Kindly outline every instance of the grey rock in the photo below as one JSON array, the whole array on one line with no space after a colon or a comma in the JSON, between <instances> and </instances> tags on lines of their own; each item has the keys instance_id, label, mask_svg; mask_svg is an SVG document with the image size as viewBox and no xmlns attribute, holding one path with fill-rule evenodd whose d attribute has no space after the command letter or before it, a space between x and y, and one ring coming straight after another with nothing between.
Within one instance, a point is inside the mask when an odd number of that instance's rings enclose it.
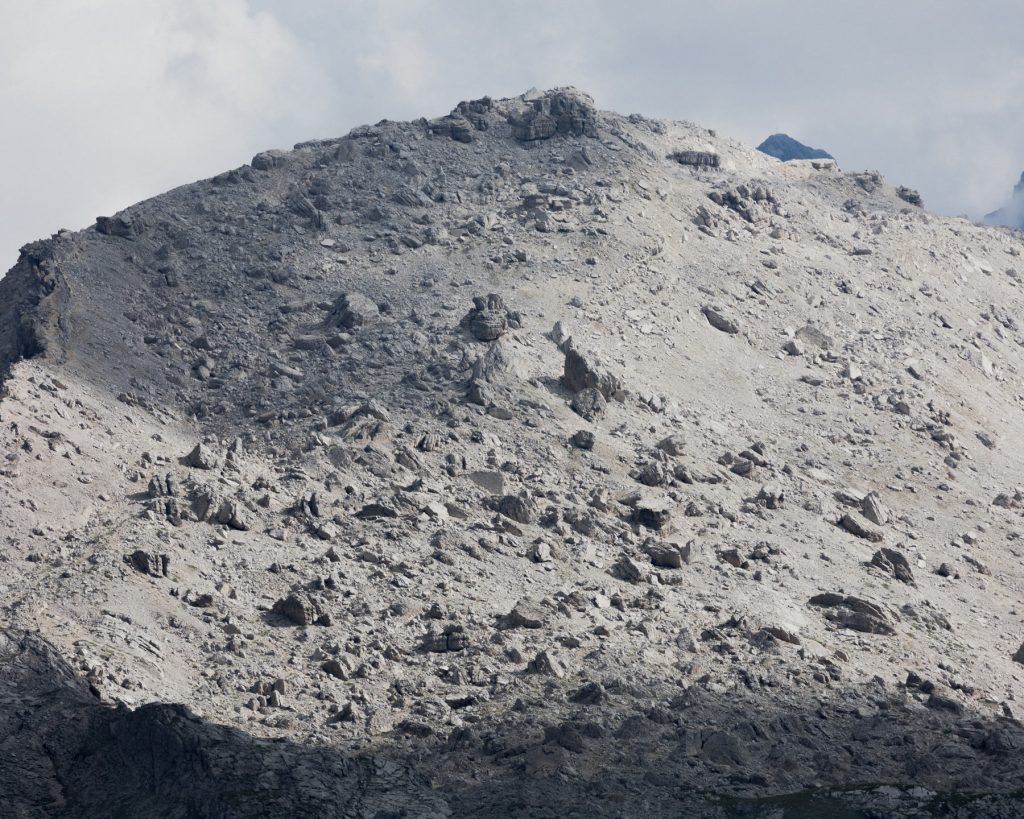
<instances>
[{"instance_id":1,"label":"grey rock","mask_svg":"<svg viewBox=\"0 0 1024 819\"><path fill-rule=\"evenodd\" d=\"M524 112L513 120L514 138L525 142L548 139L557 135L597 137L598 133L596 112L592 99L587 95L574 89L566 88L547 92L539 98L531 101Z\"/></svg>"},{"instance_id":2,"label":"grey rock","mask_svg":"<svg viewBox=\"0 0 1024 819\"><path fill-rule=\"evenodd\" d=\"M571 332L563 321L556 321L552 330L550 336L558 348L564 351L566 345L570 343L572 338Z\"/></svg>"},{"instance_id":3,"label":"grey rock","mask_svg":"<svg viewBox=\"0 0 1024 819\"><path fill-rule=\"evenodd\" d=\"M866 519L879 526L883 526L889 523L889 513L883 504L880 497L877 492L869 492L863 499L861 506L861 511Z\"/></svg>"},{"instance_id":4,"label":"grey rock","mask_svg":"<svg viewBox=\"0 0 1024 819\"><path fill-rule=\"evenodd\" d=\"M663 531L669 528L671 521L671 503L665 500L641 498L633 507L632 519L643 527L658 531Z\"/></svg>"},{"instance_id":5,"label":"grey rock","mask_svg":"<svg viewBox=\"0 0 1024 819\"><path fill-rule=\"evenodd\" d=\"M883 547L874 553L870 563L888 574L909 585L916 585L910 565L905 556L895 549Z\"/></svg>"},{"instance_id":6,"label":"grey rock","mask_svg":"<svg viewBox=\"0 0 1024 819\"><path fill-rule=\"evenodd\" d=\"M571 445L578 449L586 451L592 450L595 444L595 437L593 433L587 430L578 430L570 439Z\"/></svg>"},{"instance_id":7,"label":"grey rock","mask_svg":"<svg viewBox=\"0 0 1024 819\"><path fill-rule=\"evenodd\" d=\"M462 625L452 624L445 627L441 633L431 632L424 637L423 644L423 649L429 652L437 653L458 652L466 650L470 644L469 636Z\"/></svg>"},{"instance_id":8,"label":"grey rock","mask_svg":"<svg viewBox=\"0 0 1024 819\"><path fill-rule=\"evenodd\" d=\"M383 816L396 811L426 819L444 819L452 814L448 804L418 774L393 761L382 766L371 756L353 757L295 744L259 739L238 729L203 720L181 705L152 702L134 709L103 704L51 646L35 635L1 632L0 639L0 787L6 816L66 819L120 815L166 819L197 814L232 819L294 815L341 819L344 815ZM159 770L159 786L154 786L153 773Z\"/></svg>"},{"instance_id":9,"label":"grey rock","mask_svg":"<svg viewBox=\"0 0 1024 819\"><path fill-rule=\"evenodd\" d=\"M811 597L808 604L826 609L825 618L839 626L860 632L884 635L894 635L895 630L884 610L878 605L857 597L833 593L825 593Z\"/></svg>"},{"instance_id":10,"label":"grey rock","mask_svg":"<svg viewBox=\"0 0 1024 819\"><path fill-rule=\"evenodd\" d=\"M509 327L509 314L500 295L496 294L490 294L486 297L474 297L474 307L467 315L464 320L474 338L481 341L494 341L503 335Z\"/></svg>"},{"instance_id":11,"label":"grey rock","mask_svg":"<svg viewBox=\"0 0 1024 819\"><path fill-rule=\"evenodd\" d=\"M503 515L521 524L531 524L536 520L538 512L536 502L526 492L515 495L505 495L499 499L497 509Z\"/></svg>"},{"instance_id":12,"label":"grey rock","mask_svg":"<svg viewBox=\"0 0 1024 819\"><path fill-rule=\"evenodd\" d=\"M135 238L145 231L145 223L140 215L127 211L123 211L111 217L101 216L96 218L96 229L98 233L123 238Z\"/></svg>"},{"instance_id":13,"label":"grey rock","mask_svg":"<svg viewBox=\"0 0 1024 819\"><path fill-rule=\"evenodd\" d=\"M879 542L883 540L883 534L872 526L867 520L854 513L847 513L840 518L839 522L839 526L849 533L857 537L873 542Z\"/></svg>"},{"instance_id":14,"label":"grey rock","mask_svg":"<svg viewBox=\"0 0 1024 819\"><path fill-rule=\"evenodd\" d=\"M797 632L791 628L776 624L769 624L762 627L761 631L769 635L776 640L798 646L802 644Z\"/></svg>"},{"instance_id":15,"label":"grey rock","mask_svg":"<svg viewBox=\"0 0 1024 819\"><path fill-rule=\"evenodd\" d=\"M835 344L834 339L812 324L807 324L796 331L796 338L805 345L811 346L823 350L831 349Z\"/></svg>"},{"instance_id":16,"label":"grey rock","mask_svg":"<svg viewBox=\"0 0 1024 819\"><path fill-rule=\"evenodd\" d=\"M504 476L500 471L488 470L476 470L466 474L468 478L486 491L493 495L500 495L504 494L505 482Z\"/></svg>"},{"instance_id":17,"label":"grey rock","mask_svg":"<svg viewBox=\"0 0 1024 819\"><path fill-rule=\"evenodd\" d=\"M509 627L515 628L540 629L545 625L547 618L547 612L541 605L532 600L524 599L519 601L505 618Z\"/></svg>"},{"instance_id":18,"label":"grey rock","mask_svg":"<svg viewBox=\"0 0 1024 819\"><path fill-rule=\"evenodd\" d=\"M324 662L321 666L322 670L329 675L337 679L344 680L348 679L348 675L347 671L340 661L336 659L332 659Z\"/></svg>"},{"instance_id":19,"label":"grey rock","mask_svg":"<svg viewBox=\"0 0 1024 819\"><path fill-rule=\"evenodd\" d=\"M620 379L610 371L604 363L594 355L583 352L576 347L574 343L570 343L565 350L563 380L566 386L574 393L590 388L597 389L606 400L611 398L623 388Z\"/></svg>"},{"instance_id":20,"label":"grey rock","mask_svg":"<svg viewBox=\"0 0 1024 819\"><path fill-rule=\"evenodd\" d=\"M710 305L706 305L701 309L710 325L720 331L729 334L737 334L740 330L738 323L724 314L721 309Z\"/></svg>"},{"instance_id":21,"label":"grey rock","mask_svg":"<svg viewBox=\"0 0 1024 819\"><path fill-rule=\"evenodd\" d=\"M329 625L331 620L321 600L305 592L298 591L291 593L275 602L272 611L298 626L321 625Z\"/></svg>"},{"instance_id":22,"label":"grey rock","mask_svg":"<svg viewBox=\"0 0 1024 819\"><path fill-rule=\"evenodd\" d=\"M785 494L781 486L777 484L765 484L760 489L756 497L756 501L761 505L769 509L778 509L782 507L785 499Z\"/></svg>"},{"instance_id":23,"label":"grey rock","mask_svg":"<svg viewBox=\"0 0 1024 819\"><path fill-rule=\"evenodd\" d=\"M599 682L591 681L583 685L570 696L570 701L577 704L588 705L599 705L607 702L609 698L606 689Z\"/></svg>"},{"instance_id":24,"label":"grey rock","mask_svg":"<svg viewBox=\"0 0 1024 819\"><path fill-rule=\"evenodd\" d=\"M798 338L788 340L783 348L788 355L796 357L803 356L806 352L806 348L803 342Z\"/></svg>"},{"instance_id":25,"label":"grey rock","mask_svg":"<svg viewBox=\"0 0 1024 819\"><path fill-rule=\"evenodd\" d=\"M678 150L669 154L668 158L682 165L703 168L717 169L720 165L720 158L716 153L692 150Z\"/></svg>"},{"instance_id":26,"label":"grey rock","mask_svg":"<svg viewBox=\"0 0 1024 819\"><path fill-rule=\"evenodd\" d=\"M650 542L645 548L651 560L652 564L659 567L677 569L691 562L693 550L692 542L685 544L686 545L666 542Z\"/></svg>"},{"instance_id":27,"label":"grey rock","mask_svg":"<svg viewBox=\"0 0 1024 819\"><path fill-rule=\"evenodd\" d=\"M562 678L566 675L567 671L561 660L551 653L544 649L536 654L534 658L528 665L528 670L534 673L552 676L556 678Z\"/></svg>"},{"instance_id":28,"label":"grey rock","mask_svg":"<svg viewBox=\"0 0 1024 819\"><path fill-rule=\"evenodd\" d=\"M923 199L918 191L904 186L898 186L896 189L896 195L901 199L911 205L920 208L924 208Z\"/></svg>"},{"instance_id":29,"label":"grey rock","mask_svg":"<svg viewBox=\"0 0 1024 819\"><path fill-rule=\"evenodd\" d=\"M190 467L205 470L211 470L216 468L220 462L219 458L210 447L200 442L185 458L185 464Z\"/></svg>"},{"instance_id":30,"label":"grey rock","mask_svg":"<svg viewBox=\"0 0 1024 819\"><path fill-rule=\"evenodd\" d=\"M606 399L598 389L592 387L588 387L581 390L574 395L570 404L573 411L578 415L588 421L594 422L603 415L607 405Z\"/></svg>"},{"instance_id":31,"label":"grey rock","mask_svg":"<svg viewBox=\"0 0 1024 819\"><path fill-rule=\"evenodd\" d=\"M628 556L623 556L612 566L612 571L615 576L632 583L637 583L645 580L648 574L648 569L640 563Z\"/></svg>"},{"instance_id":32,"label":"grey rock","mask_svg":"<svg viewBox=\"0 0 1024 819\"><path fill-rule=\"evenodd\" d=\"M377 304L363 294L356 292L348 292L340 295L333 304L326 318L326 325L344 330L351 330L374 324L380 320L380 310Z\"/></svg>"},{"instance_id":33,"label":"grey rock","mask_svg":"<svg viewBox=\"0 0 1024 819\"><path fill-rule=\"evenodd\" d=\"M537 563L548 563L552 561L553 556L550 544L542 539L538 539L528 549L527 555L532 562Z\"/></svg>"},{"instance_id":34,"label":"grey rock","mask_svg":"<svg viewBox=\"0 0 1024 819\"><path fill-rule=\"evenodd\" d=\"M167 576L170 559L169 555L143 550L137 550L125 556L125 561L137 571L158 578Z\"/></svg>"},{"instance_id":35,"label":"grey rock","mask_svg":"<svg viewBox=\"0 0 1024 819\"><path fill-rule=\"evenodd\" d=\"M677 457L681 456L685 453L686 447L686 441L683 434L675 433L664 438L656 444L656 448L672 456Z\"/></svg>"},{"instance_id":36,"label":"grey rock","mask_svg":"<svg viewBox=\"0 0 1024 819\"><path fill-rule=\"evenodd\" d=\"M270 170L285 165L288 161L288 153L280 150L269 150L258 153L251 159L250 164L254 169L261 170Z\"/></svg>"},{"instance_id":37,"label":"grey rock","mask_svg":"<svg viewBox=\"0 0 1024 819\"><path fill-rule=\"evenodd\" d=\"M242 503L234 499L224 499L215 516L215 521L238 531L247 531L251 528L248 511Z\"/></svg>"}]
</instances>

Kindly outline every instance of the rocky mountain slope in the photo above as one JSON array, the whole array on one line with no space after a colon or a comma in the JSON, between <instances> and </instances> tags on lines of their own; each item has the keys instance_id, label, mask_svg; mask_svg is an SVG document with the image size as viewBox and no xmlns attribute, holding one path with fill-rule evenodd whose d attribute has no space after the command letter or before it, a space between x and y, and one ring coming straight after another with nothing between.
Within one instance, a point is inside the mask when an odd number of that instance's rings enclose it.
<instances>
[{"instance_id":1,"label":"rocky mountain slope","mask_svg":"<svg viewBox=\"0 0 1024 819\"><path fill-rule=\"evenodd\" d=\"M757 146L757 150L783 161L810 159L833 159L832 155L822 149L812 148L783 133L777 133L770 136Z\"/></svg>"},{"instance_id":2,"label":"rocky mountain slope","mask_svg":"<svg viewBox=\"0 0 1024 819\"><path fill-rule=\"evenodd\" d=\"M250 164L138 204L87 229L29 245L0 285L2 613L0 783L15 816L275 816L292 804L313 816L1019 816L1022 786L1022 551L1021 235L928 214L874 173L842 173L832 161L781 162L696 125L600 112L584 93L559 89L514 99L464 102L442 119L358 127L346 136L256 155Z\"/></svg>"},{"instance_id":3,"label":"rocky mountain slope","mask_svg":"<svg viewBox=\"0 0 1024 819\"><path fill-rule=\"evenodd\" d=\"M1009 204L997 210L985 215L984 220L985 224L1007 226L1024 230L1024 172L1013 189L1013 195Z\"/></svg>"}]
</instances>

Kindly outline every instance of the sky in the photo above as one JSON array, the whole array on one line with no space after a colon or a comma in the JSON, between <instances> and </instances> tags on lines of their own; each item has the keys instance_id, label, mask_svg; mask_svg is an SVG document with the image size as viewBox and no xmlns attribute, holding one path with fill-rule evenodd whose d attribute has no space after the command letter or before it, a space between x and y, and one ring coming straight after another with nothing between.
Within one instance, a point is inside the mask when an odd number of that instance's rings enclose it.
<instances>
[{"instance_id":1,"label":"sky","mask_svg":"<svg viewBox=\"0 0 1024 819\"><path fill-rule=\"evenodd\" d=\"M893 183L917 188L933 211L977 217L1006 203L1024 167L1024 6L1019 0L700 0L520 0L504 3L455 0L0 0L0 272L15 262L19 246L65 227L77 229L139 200L246 162L258 151L341 134L362 123L441 116L465 99L518 95L527 89L574 85L590 93L602 109L698 122L753 145L777 131L833 153L846 170L878 169Z\"/></svg>"}]
</instances>

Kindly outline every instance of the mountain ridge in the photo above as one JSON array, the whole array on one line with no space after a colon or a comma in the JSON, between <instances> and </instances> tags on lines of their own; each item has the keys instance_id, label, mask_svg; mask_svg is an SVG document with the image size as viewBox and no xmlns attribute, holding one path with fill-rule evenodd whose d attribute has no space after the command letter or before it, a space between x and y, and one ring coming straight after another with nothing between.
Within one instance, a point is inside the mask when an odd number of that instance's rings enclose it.
<instances>
[{"instance_id":1,"label":"mountain ridge","mask_svg":"<svg viewBox=\"0 0 1024 819\"><path fill-rule=\"evenodd\" d=\"M135 767L145 744L176 778L190 771L197 791L217 794L205 774L237 756L250 771L268 751L280 790L312 805L331 778L343 777L321 809L329 817L357 810L468 816L619 815L775 816L810 808L861 815L1013 816L1021 803L1018 643L1020 396L1020 237L914 208L876 172L841 173L832 161L780 162L698 125L599 111L586 93L568 88L466 102L439 119L356 127L346 136L257 154L250 163L101 218L87 230L28 245L0 286L3 472L3 657L1 720L13 728L4 753L43 737L67 747L53 772L39 753L16 808L28 815L104 814L104 788L67 775L75 749L106 748L91 761L105 778L126 774L116 806L161 817L200 811ZM43 695L52 676L88 720L61 728ZM108 748L109 724L124 724L124 745ZM225 814L249 816L261 808L250 799Z\"/></svg>"}]
</instances>

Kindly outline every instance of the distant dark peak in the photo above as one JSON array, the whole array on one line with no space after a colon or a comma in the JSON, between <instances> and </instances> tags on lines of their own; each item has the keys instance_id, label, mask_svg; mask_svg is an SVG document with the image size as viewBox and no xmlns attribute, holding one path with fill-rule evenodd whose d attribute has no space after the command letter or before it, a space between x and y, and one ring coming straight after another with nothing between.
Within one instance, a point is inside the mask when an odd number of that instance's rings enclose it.
<instances>
[{"instance_id":1,"label":"distant dark peak","mask_svg":"<svg viewBox=\"0 0 1024 819\"><path fill-rule=\"evenodd\" d=\"M770 136L761 143L756 149L782 161L802 159L834 159L831 154L821 149L812 148L800 142L786 134L778 133Z\"/></svg>"},{"instance_id":2,"label":"distant dark peak","mask_svg":"<svg viewBox=\"0 0 1024 819\"><path fill-rule=\"evenodd\" d=\"M1024 230L1024 172L1022 172L1021 177L1014 187L1012 197L1009 204L1004 207L985 215L982 220L985 224L1005 226Z\"/></svg>"}]
</instances>

